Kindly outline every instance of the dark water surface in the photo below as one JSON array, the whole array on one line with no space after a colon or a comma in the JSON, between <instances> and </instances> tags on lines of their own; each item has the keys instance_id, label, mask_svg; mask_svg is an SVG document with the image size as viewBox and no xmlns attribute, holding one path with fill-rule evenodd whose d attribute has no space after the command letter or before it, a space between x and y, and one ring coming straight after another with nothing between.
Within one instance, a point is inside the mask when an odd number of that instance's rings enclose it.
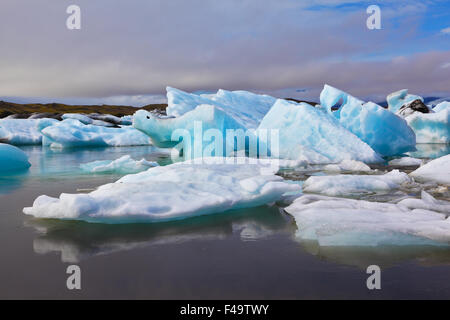
<instances>
[{"instance_id":1,"label":"dark water surface","mask_svg":"<svg viewBox=\"0 0 450 320\"><path fill-rule=\"evenodd\" d=\"M313 243L298 242L295 237L296 224L278 205L236 211L172 223L156 224L106 225L66 221L35 219L22 214L23 207L31 205L36 197L42 194L57 196L61 193L84 192L120 178L115 175L87 175L78 170L78 164L95 160L114 159L129 153L136 159L144 158L165 164L169 162L167 156L150 147L96 149L59 152L35 147L24 148L33 165L28 173L0 178L0 298L64 298L221 299L240 299L357 298L368 299L391 298L450 298L450 248L443 247L325 248ZM72 264L80 265L82 290L69 291L66 287L66 267ZM366 286L366 267L373 264L380 265L382 290L369 291Z\"/></svg>"}]
</instances>

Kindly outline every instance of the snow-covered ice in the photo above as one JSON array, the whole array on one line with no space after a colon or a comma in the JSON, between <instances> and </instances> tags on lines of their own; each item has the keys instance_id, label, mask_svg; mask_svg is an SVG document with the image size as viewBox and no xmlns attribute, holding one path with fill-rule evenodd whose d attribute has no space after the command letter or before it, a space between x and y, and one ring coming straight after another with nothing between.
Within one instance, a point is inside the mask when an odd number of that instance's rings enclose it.
<instances>
[{"instance_id":1,"label":"snow-covered ice","mask_svg":"<svg viewBox=\"0 0 450 320\"><path fill-rule=\"evenodd\" d=\"M423 98L417 95L409 94L408 93L408 89L403 89L392 93L388 95L386 100L387 100L389 110L394 113L395 113L404 105L417 99L421 100L423 103Z\"/></svg>"},{"instance_id":2,"label":"snow-covered ice","mask_svg":"<svg viewBox=\"0 0 450 320\"><path fill-rule=\"evenodd\" d=\"M422 161L424 160L411 157L404 157L395 159L389 161L388 164L392 166L419 166L424 162Z\"/></svg>"},{"instance_id":3,"label":"snow-covered ice","mask_svg":"<svg viewBox=\"0 0 450 320\"><path fill-rule=\"evenodd\" d=\"M338 118L342 125L369 145L375 151L384 156L395 155L410 151L415 149L416 140L414 132L408 125L405 120L391 112L372 102L365 103L343 91L325 84L320 96L321 105L331 114ZM343 105L336 111L332 112L332 107L336 105L341 100Z\"/></svg>"},{"instance_id":4,"label":"snow-covered ice","mask_svg":"<svg viewBox=\"0 0 450 320\"><path fill-rule=\"evenodd\" d=\"M342 126L337 119L325 112L308 104L292 102L279 99L273 106L263 119L258 130L265 129L270 130L275 129L279 131L279 154L282 159L305 160L309 163L314 164L320 164L339 163L345 160L356 160L371 163L382 161L382 159L365 143Z\"/></svg>"},{"instance_id":5,"label":"snow-covered ice","mask_svg":"<svg viewBox=\"0 0 450 320\"><path fill-rule=\"evenodd\" d=\"M16 147L11 145L7 144L0 143L0 172L10 173L15 171L22 170L29 168L31 165L28 160L27 155L23 151Z\"/></svg>"},{"instance_id":6,"label":"snow-covered ice","mask_svg":"<svg viewBox=\"0 0 450 320\"><path fill-rule=\"evenodd\" d=\"M383 175L343 175L321 176L311 176L303 183L303 192L318 193L333 196L339 196L354 195L382 191L388 191L400 188L404 184L412 182L411 178L405 173L401 172L398 170L394 170Z\"/></svg>"},{"instance_id":7,"label":"snow-covered ice","mask_svg":"<svg viewBox=\"0 0 450 320\"><path fill-rule=\"evenodd\" d=\"M433 197L423 192L422 199L407 199L397 204L391 203L372 202L361 200L337 198L317 195L303 195L298 198L289 206L285 210L294 217L298 228L297 237L301 239L317 241L321 246L366 246L389 245L438 245L450 243L450 221L445 214L422 208L438 208ZM449 202L439 201L440 208L448 208Z\"/></svg>"},{"instance_id":8,"label":"snow-covered ice","mask_svg":"<svg viewBox=\"0 0 450 320\"><path fill-rule=\"evenodd\" d=\"M42 143L42 137L41 130L58 122L58 120L46 118L39 119L0 119L0 141L5 142L16 145L37 145Z\"/></svg>"},{"instance_id":9,"label":"snow-covered ice","mask_svg":"<svg viewBox=\"0 0 450 320\"><path fill-rule=\"evenodd\" d=\"M67 113L65 114L64 114L60 117L64 120L69 119L74 119L79 121L84 124L92 124L93 120L88 116L84 114L76 113Z\"/></svg>"},{"instance_id":10,"label":"snow-covered ice","mask_svg":"<svg viewBox=\"0 0 450 320\"><path fill-rule=\"evenodd\" d=\"M144 172L125 176L116 182L101 186L96 190L87 194L61 194L59 199L46 196L41 196L36 199L32 207L24 208L24 213L35 217L80 220L103 223L156 222L185 219L190 217L227 211L233 209L254 207L274 202L282 198L284 194L300 190L299 186L285 182L281 177L275 175L276 170L270 174L271 167L260 164L235 164L239 159L210 158L207 162L200 165L196 164L192 161L177 163L170 165L151 168ZM231 163L226 162L231 159Z\"/></svg>"},{"instance_id":11,"label":"snow-covered ice","mask_svg":"<svg viewBox=\"0 0 450 320\"><path fill-rule=\"evenodd\" d=\"M422 113L416 112L406 117L405 119L410 127L415 131L417 143L439 143L450 144L450 108L441 108L443 109L437 112L427 113Z\"/></svg>"},{"instance_id":12,"label":"snow-covered ice","mask_svg":"<svg viewBox=\"0 0 450 320\"><path fill-rule=\"evenodd\" d=\"M114 160L102 160L81 164L80 167L83 171L91 173L126 173L124 174L137 173L146 170L152 167L158 166L158 162L152 162L145 159L137 160L132 159L130 155L125 155L118 159Z\"/></svg>"},{"instance_id":13,"label":"snow-covered ice","mask_svg":"<svg viewBox=\"0 0 450 320\"><path fill-rule=\"evenodd\" d=\"M434 112L439 112L443 110L449 110L450 108L450 102L448 101L443 101L436 105L433 109Z\"/></svg>"},{"instance_id":14,"label":"snow-covered ice","mask_svg":"<svg viewBox=\"0 0 450 320\"><path fill-rule=\"evenodd\" d=\"M43 144L55 148L70 148L77 147L100 146L122 146L145 145L150 145L151 141L149 137L143 133L131 127L111 128L92 125L85 125L79 121L74 119L67 119L49 126L42 130L43 137Z\"/></svg>"},{"instance_id":15,"label":"snow-covered ice","mask_svg":"<svg viewBox=\"0 0 450 320\"><path fill-rule=\"evenodd\" d=\"M450 185L450 154L445 156L435 159L422 166L416 170L409 174L415 179L421 181L434 181L439 183L448 184Z\"/></svg>"},{"instance_id":16,"label":"snow-covered ice","mask_svg":"<svg viewBox=\"0 0 450 320\"><path fill-rule=\"evenodd\" d=\"M168 106L166 112L168 116L178 117L188 112L193 110L200 105L213 105L225 112L244 127L248 129L256 129L259 123L275 102L276 98L266 95L260 95L245 91L228 91L220 89L216 94L209 94L199 95L185 92L175 88L167 87L167 92Z\"/></svg>"}]
</instances>

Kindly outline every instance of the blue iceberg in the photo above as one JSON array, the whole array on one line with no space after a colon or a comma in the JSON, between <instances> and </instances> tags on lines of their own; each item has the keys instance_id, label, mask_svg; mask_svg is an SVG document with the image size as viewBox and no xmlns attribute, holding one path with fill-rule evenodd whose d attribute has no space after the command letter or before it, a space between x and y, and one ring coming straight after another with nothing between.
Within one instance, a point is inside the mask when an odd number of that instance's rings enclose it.
<instances>
[{"instance_id":1,"label":"blue iceberg","mask_svg":"<svg viewBox=\"0 0 450 320\"><path fill-rule=\"evenodd\" d=\"M16 147L11 145L7 144L0 143L0 172L9 173L28 169L31 165L28 160L27 155L23 151Z\"/></svg>"}]
</instances>

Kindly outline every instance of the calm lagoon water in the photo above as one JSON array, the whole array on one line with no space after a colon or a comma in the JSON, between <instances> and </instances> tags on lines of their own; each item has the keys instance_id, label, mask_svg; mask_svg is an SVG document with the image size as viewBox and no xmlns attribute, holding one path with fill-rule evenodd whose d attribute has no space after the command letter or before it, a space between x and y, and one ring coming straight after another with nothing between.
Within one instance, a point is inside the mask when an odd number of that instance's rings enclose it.
<instances>
[{"instance_id":1,"label":"calm lagoon water","mask_svg":"<svg viewBox=\"0 0 450 320\"><path fill-rule=\"evenodd\" d=\"M280 206L275 205L224 213L172 223L154 224L107 225L78 222L35 219L22 214L23 207L31 205L36 197L42 194L57 196L61 193L85 192L118 179L119 175L88 175L80 171L79 164L96 160L115 159L127 154L136 159L144 157L148 160L157 161L162 165L171 163L167 153L152 147L109 148L105 149L77 149L65 151L54 151L40 147L22 147L29 156L32 166L26 173L0 177L0 298L59 298L66 299L99 298L184 299L254 299L355 298L370 299L393 298L450 298L450 249L446 247L404 247L342 248L320 247L314 243L299 242L295 237L296 225ZM66 267L72 264L78 264L82 271L82 290L70 292L66 287ZM382 290L369 291L366 286L366 267L377 263L382 269ZM449 146L421 145L411 156L433 158L450 153ZM307 178L305 173L284 172L287 177Z\"/></svg>"}]
</instances>

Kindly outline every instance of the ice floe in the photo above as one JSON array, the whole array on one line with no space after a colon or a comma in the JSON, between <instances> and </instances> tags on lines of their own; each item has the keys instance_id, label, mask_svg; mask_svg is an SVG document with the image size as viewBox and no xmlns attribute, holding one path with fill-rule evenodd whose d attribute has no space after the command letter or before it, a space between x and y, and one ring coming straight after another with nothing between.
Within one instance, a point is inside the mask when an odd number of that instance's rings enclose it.
<instances>
[{"instance_id":1,"label":"ice floe","mask_svg":"<svg viewBox=\"0 0 450 320\"><path fill-rule=\"evenodd\" d=\"M445 156L435 159L422 166L416 170L409 174L415 179L421 181L432 181L445 184L450 184L450 154Z\"/></svg>"},{"instance_id":2,"label":"ice floe","mask_svg":"<svg viewBox=\"0 0 450 320\"><path fill-rule=\"evenodd\" d=\"M325 85L320 95L321 104L328 112L336 117L342 125L365 142L381 155L386 156L400 154L415 149L416 140L414 132L408 125L405 120L391 112L374 103L370 102L365 103L343 91L327 85ZM343 103L338 110L333 112L332 108L341 101Z\"/></svg>"},{"instance_id":3,"label":"ice floe","mask_svg":"<svg viewBox=\"0 0 450 320\"><path fill-rule=\"evenodd\" d=\"M361 200L337 198L317 195L303 195L298 198L289 206L285 210L294 217L298 228L297 237L301 239L317 241L321 246L366 246L389 245L437 245L450 243L450 221L445 214L422 208L437 208L436 200L424 192L421 199L407 199L397 204L389 203L372 202ZM449 202L439 201L440 208L448 208Z\"/></svg>"},{"instance_id":4,"label":"ice floe","mask_svg":"<svg viewBox=\"0 0 450 320\"><path fill-rule=\"evenodd\" d=\"M0 143L0 172L7 173L11 173L15 171L22 170L29 168L31 165L28 160L27 155L23 151L16 147L11 145L7 144Z\"/></svg>"},{"instance_id":5,"label":"ice floe","mask_svg":"<svg viewBox=\"0 0 450 320\"><path fill-rule=\"evenodd\" d=\"M449 110L450 108L450 102L448 101L443 101L436 105L433 109L434 112L439 112L443 110Z\"/></svg>"},{"instance_id":6,"label":"ice floe","mask_svg":"<svg viewBox=\"0 0 450 320\"><path fill-rule=\"evenodd\" d=\"M61 194L59 198L54 198L43 195L37 198L32 207L24 208L24 213L35 217L83 220L89 222L112 223L143 222L156 222L185 219L190 217L222 212L233 209L255 207L279 200L284 194L299 190L299 186L285 182L281 177L275 175L270 166L259 164L236 164L237 159L212 158L208 163L196 164L192 161L177 163L170 165L151 168L144 172L125 176L116 182L101 186L96 190L87 194Z\"/></svg>"},{"instance_id":7,"label":"ice floe","mask_svg":"<svg viewBox=\"0 0 450 320\"><path fill-rule=\"evenodd\" d=\"M83 171L91 173L126 173L124 174L137 173L146 170L152 167L158 166L158 162L152 162L145 159L137 160L132 159L130 155L125 155L118 159L114 160L102 160L81 164L80 167Z\"/></svg>"},{"instance_id":8,"label":"ice floe","mask_svg":"<svg viewBox=\"0 0 450 320\"><path fill-rule=\"evenodd\" d=\"M411 178L405 173L401 172L398 170L394 170L383 175L343 175L321 176L311 176L303 183L303 192L318 193L333 196L341 196L354 195L373 192L388 191L400 188L404 184L412 182Z\"/></svg>"},{"instance_id":9,"label":"ice floe","mask_svg":"<svg viewBox=\"0 0 450 320\"><path fill-rule=\"evenodd\" d=\"M41 130L58 122L58 120L46 118L40 119L0 119L0 141L16 145L37 145L42 143L42 137Z\"/></svg>"},{"instance_id":10,"label":"ice floe","mask_svg":"<svg viewBox=\"0 0 450 320\"><path fill-rule=\"evenodd\" d=\"M234 91L218 90L217 94L199 95L185 92L175 88L167 87L167 92L168 106L166 112L168 116L178 117L188 112L193 110L200 105L213 105L225 112L244 127L248 129L255 129L259 123L275 102L276 98L266 95L260 95L245 91Z\"/></svg>"},{"instance_id":11,"label":"ice floe","mask_svg":"<svg viewBox=\"0 0 450 320\"><path fill-rule=\"evenodd\" d=\"M319 109L305 103L298 103L279 99L273 106L263 119L258 130L278 130L279 134L279 156L285 159L304 160L312 164L320 164L339 163L345 160L356 160L368 163L379 162L383 160L365 143L342 126L337 119L325 112ZM269 149L274 149L274 146L270 144Z\"/></svg>"},{"instance_id":12,"label":"ice floe","mask_svg":"<svg viewBox=\"0 0 450 320\"><path fill-rule=\"evenodd\" d=\"M399 158L391 160L387 163L390 164L388 165L401 167L404 166L419 166L424 162L422 161L424 160L411 157L401 157L403 158Z\"/></svg>"},{"instance_id":13,"label":"ice floe","mask_svg":"<svg viewBox=\"0 0 450 320\"><path fill-rule=\"evenodd\" d=\"M367 172L371 171L371 168L363 162L354 160L343 160L341 163L337 164L333 164L325 165L323 168L324 171L335 172Z\"/></svg>"},{"instance_id":14,"label":"ice floe","mask_svg":"<svg viewBox=\"0 0 450 320\"><path fill-rule=\"evenodd\" d=\"M111 128L92 125L86 125L75 119L67 119L47 127L42 131L43 137L43 145L49 146L53 148L69 148L78 147L101 146L122 146L145 145L150 145L151 141L149 137L143 133L131 127Z\"/></svg>"}]
</instances>

